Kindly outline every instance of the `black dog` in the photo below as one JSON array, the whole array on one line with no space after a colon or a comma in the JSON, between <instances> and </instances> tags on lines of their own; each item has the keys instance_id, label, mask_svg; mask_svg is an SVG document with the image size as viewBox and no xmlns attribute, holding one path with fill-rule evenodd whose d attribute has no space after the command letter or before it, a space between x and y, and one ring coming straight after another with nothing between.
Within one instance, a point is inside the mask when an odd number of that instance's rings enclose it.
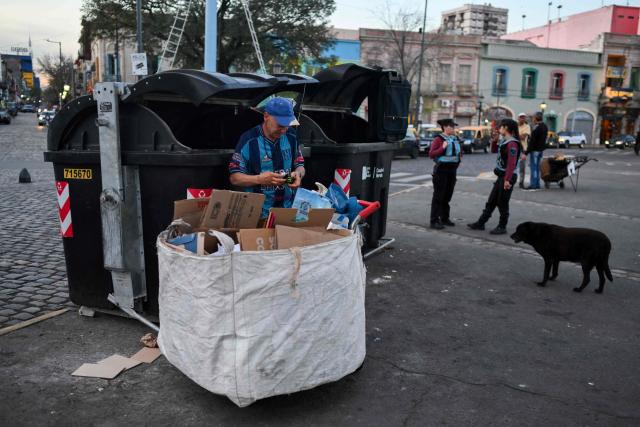
<instances>
[{"instance_id":1,"label":"black dog","mask_svg":"<svg viewBox=\"0 0 640 427\"><path fill-rule=\"evenodd\" d=\"M518 225L511 237L516 243L523 242L530 244L544 258L544 276L542 282L536 282L540 286L545 286L548 280L555 280L558 274L559 261L568 261L582 264L583 276L582 284L572 290L580 293L589 283L591 270L596 267L599 278L599 286L595 291L602 294L605 282L605 273L608 280L613 281L612 275L608 263L608 259L611 249L611 243L608 237L601 232L595 230L583 228L568 228L546 223L525 222ZM550 278L551 265L553 268L553 272Z\"/></svg>"}]
</instances>

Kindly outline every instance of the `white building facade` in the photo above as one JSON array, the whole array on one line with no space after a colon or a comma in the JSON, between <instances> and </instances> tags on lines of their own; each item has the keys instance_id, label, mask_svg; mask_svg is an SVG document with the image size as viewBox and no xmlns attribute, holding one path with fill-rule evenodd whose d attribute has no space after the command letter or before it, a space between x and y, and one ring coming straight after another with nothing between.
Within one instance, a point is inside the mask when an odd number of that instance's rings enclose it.
<instances>
[{"instance_id":1,"label":"white building facade","mask_svg":"<svg viewBox=\"0 0 640 427\"><path fill-rule=\"evenodd\" d=\"M556 132L566 130L584 132L587 137L587 144L599 144L598 117L598 100L603 82L602 63L602 55L597 52L540 48L530 43L501 41L482 42L478 82L479 90L483 104L483 120L490 122L505 117L515 118L521 112L531 115L537 111L543 110L545 120L550 130Z\"/></svg>"}]
</instances>

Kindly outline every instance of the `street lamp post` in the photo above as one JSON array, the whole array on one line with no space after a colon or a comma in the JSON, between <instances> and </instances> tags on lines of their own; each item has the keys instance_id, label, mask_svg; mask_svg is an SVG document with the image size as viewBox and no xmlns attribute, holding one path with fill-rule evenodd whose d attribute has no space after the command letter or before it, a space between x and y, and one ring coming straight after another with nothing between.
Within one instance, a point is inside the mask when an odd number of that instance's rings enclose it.
<instances>
[{"instance_id":1,"label":"street lamp post","mask_svg":"<svg viewBox=\"0 0 640 427\"><path fill-rule=\"evenodd\" d=\"M64 84L64 75L63 60L61 50L61 42L59 41L55 41L48 39L45 40L48 42L53 43L57 43L59 46L59 65L61 72L61 79L59 91L59 106L61 109L62 105L62 92Z\"/></svg>"},{"instance_id":2,"label":"street lamp post","mask_svg":"<svg viewBox=\"0 0 640 427\"><path fill-rule=\"evenodd\" d=\"M426 23L426 19L428 0L425 0L422 31L421 40L421 48L419 60L418 71L418 83L416 95L416 99L415 116L414 123L417 129L418 119L420 115L421 105L421 85L423 64L424 48L425 43Z\"/></svg>"},{"instance_id":3,"label":"street lamp post","mask_svg":"<svg viewBox=\"0 0 640 427\"><path fill-rule=\"evenodd\" d=\"M547 107L547 105L545 101L543 100L539 105L540 110L541 110L542 116L542 120L544 123L544 116L545 110Z\"/></svg>"},{"instance_id":4,"label":"street lamp post","mask_svg":"<svg viewBox=\"0 0 640 427\"><path fill-rule=\"evenodd\" d=\"M547 26L547 36L546 45L547 49L549 47L550 31L550 23L551 25L550 17L550 13L551 7L553 3L550 0L548 3Z\"/></svg>"}]
</instances>

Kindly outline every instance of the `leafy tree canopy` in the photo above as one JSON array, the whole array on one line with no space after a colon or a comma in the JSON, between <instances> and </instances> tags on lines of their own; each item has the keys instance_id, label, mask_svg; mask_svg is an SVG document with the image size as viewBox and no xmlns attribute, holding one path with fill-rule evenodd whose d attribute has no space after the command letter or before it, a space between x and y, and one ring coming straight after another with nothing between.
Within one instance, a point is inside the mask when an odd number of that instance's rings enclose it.
<instances>
[{"instance_id":1,"label":"leafy tree canopy","mask_svg":"<svg viewBox=\"0 0 640 427\"><path fill-rule=\"evenodd\" d=\"M284 71L293 72L299 71L304 59L311 59L322 61L328 58L321 58L322 51L331 44L328 20L335 9L335 0L251 0L249 4L254 24L263 56L267 66L279 61ZM217 24L218 28L217 71L228 72L232 66L237 70L250 71L259 69L241 0L218 0ZM83 0L83 29L81 41L98 37L115 38L116 33L121 37L133 37L136 31L135 0ZM176 0L144 0L142 4L143 12L143 42L145 51L153 56L161 53L162 44L167 38L176 13ZM204 61L204 34L205 0L192 0L190 11L175 62L185 68L202 68Z\"/></svg>"}]
</instances>

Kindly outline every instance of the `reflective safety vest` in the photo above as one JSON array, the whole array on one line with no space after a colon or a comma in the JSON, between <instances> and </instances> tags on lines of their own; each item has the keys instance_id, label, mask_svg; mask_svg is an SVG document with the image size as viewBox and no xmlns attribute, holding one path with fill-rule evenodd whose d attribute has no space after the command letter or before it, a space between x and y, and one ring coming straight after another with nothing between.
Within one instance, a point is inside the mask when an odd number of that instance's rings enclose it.
<instances>
[{"instance_id":1,"label":"reflective safety vest","mask_svg":"<svg viewBox=\"0 0 640 427\"><path fill-rule=\"evenodd\" d=\"M507 144L512 141L517 142L517 152L515 153L517 161L514 171L514 175L518 173L520 160L521 146L519 140L512 137L508 139L501 139L498 146L498 155L496 161L496 169L503 173L506 171L508 160L509 153L507 151Z\"/></svg>"},{"instance_id":2,"label":"reflective safety vest","mask_svg":"<svg viewBox=\"0 0 640 427\"><path fill-rule=\"evenodd\" d=\"M458 138L454 135L448 136L444 134L438 135L448 143L446 148L444 154L435 158L436 163L460 163L460 144Z\"/></svg>"}]
</instances>

